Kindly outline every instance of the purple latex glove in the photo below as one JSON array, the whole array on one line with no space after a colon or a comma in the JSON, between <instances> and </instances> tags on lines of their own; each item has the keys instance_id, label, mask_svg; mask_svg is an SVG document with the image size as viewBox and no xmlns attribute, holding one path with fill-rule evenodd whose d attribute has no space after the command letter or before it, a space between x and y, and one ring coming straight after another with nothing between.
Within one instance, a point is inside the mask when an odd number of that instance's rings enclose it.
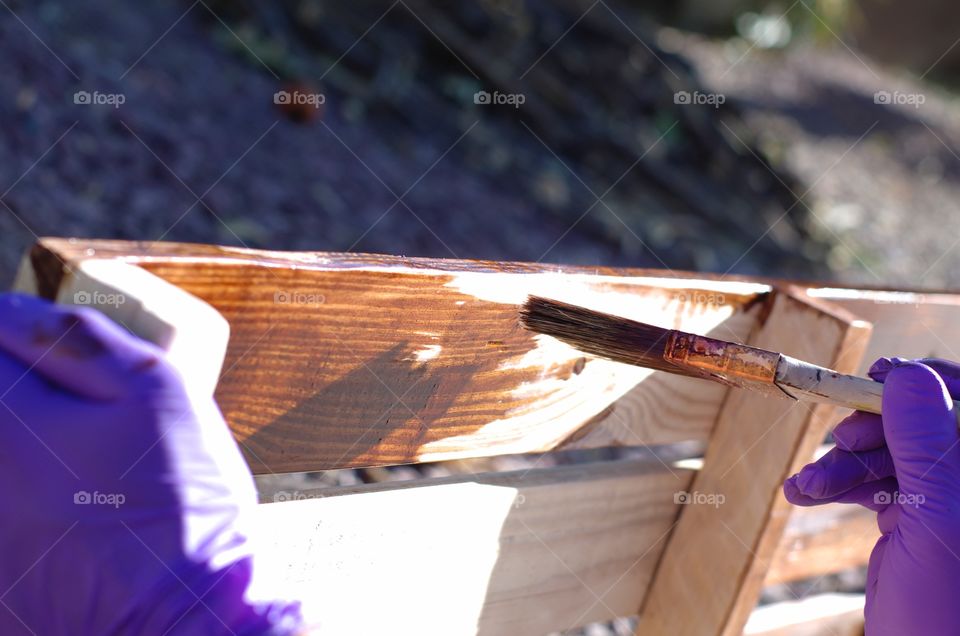
<instances>
[{"instance_id":1,"label":"purple latex glove","mask_svg":"<svg viewBox=\"0 0 960 636\"><path fill-rule=\"evenodd\" d=\"M110 634L291 634L299 625L299 606L290 603L260 602L246 597L253 576L253 561L241 523L256 501L253 480L212 398L189 395L159 349L132 336L95 310L60 307L26 295L0 294L0 497L5 517L0 528L0 634L87 635Z\"/></svg>"},{"instance_id":2,"label":"purple latex glove","mask_svg":"<svg viewBox=\"0 0 960 636\"><path fill-rule=\"evenodd\" d=\"M865 615L867 635L960 634L960 608L956 591L960 583L960 436L951 396L960 396L960 365L939 360L910 361L881 358L870 369L869 376L885 384L881 416L856 412L839 424L834 432L837 447L784 482L784 494L791 503L807 506L836 501L859 504L877 512L881 535L869 560Z\"/></svg>"}]
</instances>

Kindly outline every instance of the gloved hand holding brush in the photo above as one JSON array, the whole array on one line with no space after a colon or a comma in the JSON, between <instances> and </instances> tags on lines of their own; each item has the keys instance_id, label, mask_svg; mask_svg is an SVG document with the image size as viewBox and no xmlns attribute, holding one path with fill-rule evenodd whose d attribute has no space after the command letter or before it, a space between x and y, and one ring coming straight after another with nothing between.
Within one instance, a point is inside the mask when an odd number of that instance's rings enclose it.
<instances>
[{"instance_id":1,"label":"gloved hand holding brush","mask_svg":"<svg viewBox=\"0 0 960 636\"><path fill-rule=\"evenodd\" d=\"M873 379L884 383L882 416L856 411L837 426L834 432L837 447L784 482L784 495L793 504L809 506L832 502L857 503L877 512L881 536L870 558L866 594L866 633L871 635L960 634L960 607L956 592L960 577L960 440L952 398L960 397L960 365L939 360L910 361L881 358L868 372Z\"/></svg>"},{"instance_id":2,"label":"gloved hand holding brush","mask_svg":"<svg viewBox=\"0 0 960 636\"><path fill-rule=\"evenodd\" d=\"M246 596L253 577L253 558L240 522L256 502L253 480L212 398L190 396L158 348L130 335L97 311L60 307L29 296L0 294L0 494L5 518L0 526L0 634L235 634L291 634L300 624L297 604L256 601Z\"/></svg>"}]
</instances>

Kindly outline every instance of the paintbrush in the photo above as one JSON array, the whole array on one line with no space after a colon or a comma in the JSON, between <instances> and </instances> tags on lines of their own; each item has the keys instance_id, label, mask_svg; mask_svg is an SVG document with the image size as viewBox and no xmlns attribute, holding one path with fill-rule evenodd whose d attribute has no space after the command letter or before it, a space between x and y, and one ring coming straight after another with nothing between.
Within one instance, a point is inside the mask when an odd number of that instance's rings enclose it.
<instances>
[{"instance_id":1,"label":"paintbrush","mask_svg":"<svg viewBox=\"0 0 960 636\"><path fill-rule=\"evenodd\" d=\"M829 404L881 414L883 384L869 379L845 374L779 353L750 346L655 326L550 299L530 296L521 309L520 322L528 330L554 337L584 352L615 361L676 374L708 379L728 385L766 392L784 394L793 399ZM960 402L955 402L956 411L960 417Z\"/></svg>"}]
</instances>

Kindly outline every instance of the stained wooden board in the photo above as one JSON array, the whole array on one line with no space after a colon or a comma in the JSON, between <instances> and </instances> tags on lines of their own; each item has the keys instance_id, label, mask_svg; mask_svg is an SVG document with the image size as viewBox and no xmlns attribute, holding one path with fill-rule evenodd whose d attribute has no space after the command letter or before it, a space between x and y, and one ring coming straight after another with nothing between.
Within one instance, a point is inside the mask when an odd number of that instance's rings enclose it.
<instances>
[{"instance_id":1,"label":"stained wooden board","mask_svg":"<svg viewBox=\"0 0 960 636\"><path fill-rule=\"evenodd\" d=\"M322 619L323 633L397 633L502 635L541 634L632 614L643 595L678 512L674 494L688 489L692 472L621 461L422 481L407 486L385 485L311 491L286 491L280 498L288 501L258 505L257 534L266 539L257 552L273 593L288 591L304 602L307 618ZM269 501L277 493L262 493Z\"/></svg>"},{"instance_id":2,"label":"stained wooden board","mask_svg":"<svg viewBox=\"0 0 960 636\"><path fill-rule=\"evenodd\" d=\"M788 403L743 391L730 390L705 454L703 469L697 475L690 489L705 496L723 496L723 505L686 505L660 564L643 610L638 634L739 635L759 593L770 560L783 533L787 505L780 492L780 484L787 475L807 461L834 419L832 407ZM774 296L768 317L749 340L753 344L841 370L851 371L858 365L870 328L848 313L815 306L797 291L786 290Z\"/></svg>"},{"instance_id":3,"label":"stained wooden board","mask_svg":"<svg viewBox=\"0 0 960 636\"><path fill-rule=\"evenodd\" d=\"M724 391L703 382L693 394L690 380L585 357L558 341L524 331L517 323L517 305L533 292L658 324L738 339L756 323L756 307L769 288L752 283L639 276L637 271L313 253L281 253L187 245L46 239L32 250L20 282L50 296L62 282L64 266L87 259L119 259L138 265L202 299L219 311L230 323L230 341L216 397L254 472L263 473L380 465L548 450L566 445L653 444L707 439Z\"/></svg>"}]
</instances>

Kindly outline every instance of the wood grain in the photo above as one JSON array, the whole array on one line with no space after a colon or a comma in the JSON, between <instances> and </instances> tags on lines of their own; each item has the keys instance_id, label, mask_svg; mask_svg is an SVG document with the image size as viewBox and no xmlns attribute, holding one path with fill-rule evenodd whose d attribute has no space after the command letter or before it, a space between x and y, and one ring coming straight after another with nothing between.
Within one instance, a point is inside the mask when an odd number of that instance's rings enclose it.
<instances>
[{"instance_id":1,"label":"wood grain","mask_svg":"<svg viewBox=\"0 0 960 636\"><path fill-rule=\"evenodd\" d=\"M383 465L500 454L544 451L570 444L654 444L707 439L724 391L713 386L698 386L692 397L690 381L583 356L560 342L524 331L516 321L517 306L534 292L667 326L731 337L742 337L756 320L755 306L769 288L751 283L636 276L637 271L331 254L265 252L183 244L45 239L30 252L31 284L42 294L52 295L62 283L64 268L88 259L119 259L140 266L210 304L229 321L231 337L216 397L254 472L261 473Z\"/></svg>"},{"instance_id":2,"label":"wood grain","mask_svg":"<svg viewBox=\"0 0 960 636\"><path fill-rule=\"evenodd\" d=\"M675 492L687 490L692 472L649 467L646 463L623 461L421 481L413 485L383 485L313 491L288 491L278 496L286 502L258 505L257 534L265 539L258 553L274 593L288 591L304 602L307 618L322 620L324 633L399 633L504 635L541 634L632 614L643 595L676 516Z\"/></svg>"},{"instance_id":3,"label":"wood grain","mask_svg":"<svg viewBox=\"0 0 960 636\"><path fill-rule=\"evenodd\" d=\"M825 288L810 289L810 293L835 305L843 307L858 316L875 324L874 332L864 357L861 373L865 371L874 360L882 356L913 358L936 357L960 361L960 331L956 327L960 318L960 294L941 292L911 292Z\"/></svg>"},{"instance_id":4,"label":"wood grain","mask_svg":"<svg viewBox=\"0 0 960 636\"><path fill-rule=\"evenodd\" d=\"M767 585L801 579L815 577L849 568L866 565L872 550L880 536L875 513L859 506L838 504L829 504L824 506L809 508L796 508L792 512L782 539L770 561L770 565L765 581Z\"/></svg>"},{"instance_id":5,"label":"wood grain","mask_svg":"<svg viewBox=\"0 0 960 636\"><path fill-rule=\"evenodd\" d=\"M831 407L784 402L748 392L731 390L721 411L700 470L690 488L696 493L725 497L723 506L691 505L684 508L657 571L642 614L638 634L739 635L759 593L767 567L781 537L788 510L779 485L791 470L808 460L833 419ZM773 295L768 316L749 343L848 372L858 365L868 327L850 315L813 306L796 290L785 290Z\"/></svg>"}]
</instances>

